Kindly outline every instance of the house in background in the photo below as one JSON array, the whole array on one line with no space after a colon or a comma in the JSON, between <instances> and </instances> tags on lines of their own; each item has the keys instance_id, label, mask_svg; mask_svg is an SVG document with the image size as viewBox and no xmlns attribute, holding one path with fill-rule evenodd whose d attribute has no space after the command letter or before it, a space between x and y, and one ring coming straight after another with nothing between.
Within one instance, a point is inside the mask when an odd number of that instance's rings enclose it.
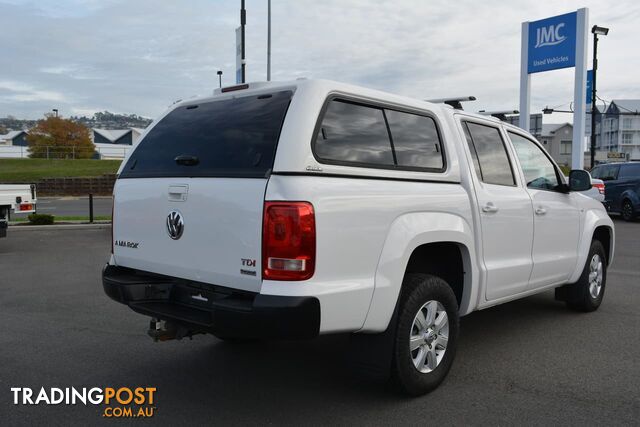
<instances>
[{"instance_id":1,"label":"house in background","mask_svg":"<svg viewBox=\"0 0 640 427\"><path fill-rule=\"evenodd\" d=\"M597 149L609 152L625 153L629 160L640 160L640 99L627 99L625 100L613 100L602 115L597 131L596 145Z\"/></svg>"},{"instance_id":2,"label":"house in background","mask_svg":"<svg viewBox=\"0 0 640 427\"><path fill-rule=\"evenodd\" d=\"M28 132L21 130L17 131L10 131L6 134L0 136L0 145L17 146L28 146L28 143L26 139L27 133Z\"/></svg>"},{"instance_id":3,"label":"house in background","mask_svg":"<svg viewBox=\"0 0 640 427\"><path fill-rule=\"evenodd\" d=\"M562 165L569 166L571 163L573 127L571 123L561 123L557 124L543 124L541 133L538 137L538 139L546 150L557 163Z\"/></svg>"}]
</instances>

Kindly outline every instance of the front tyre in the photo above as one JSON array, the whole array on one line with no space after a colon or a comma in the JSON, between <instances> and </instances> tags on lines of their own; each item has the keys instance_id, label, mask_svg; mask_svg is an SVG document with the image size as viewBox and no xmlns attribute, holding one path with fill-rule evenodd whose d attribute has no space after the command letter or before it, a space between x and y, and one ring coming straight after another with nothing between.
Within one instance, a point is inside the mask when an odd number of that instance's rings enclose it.
<instances>
[{"instance_id":1,"label":"front tyre","mask_svg":"<svg viewBox=\"0 0 640 427\"><path fill-rule=\"evenodd\" d=\"M580 311L589 312L597 310L603 300L606 282L607 264L605 251L601 242L593 239L585 266L579 279L575 284L568 285L566 302L568 307Z\"/></svg>"},{"instance_id":2,"label":"front tyre","mask_svg":"<svg viewBox=\"0 0 640 427\"><path fill-rule=\"evenodd\" d=\"M408 394L418 396L432 391L443 381L450 369L455 356L459 329L458 306L455 296L450 286L439 277L425 274L408 274L404 280L398 316L392 371L393 380L402 391Z\"/></svg>"}]
</instances>

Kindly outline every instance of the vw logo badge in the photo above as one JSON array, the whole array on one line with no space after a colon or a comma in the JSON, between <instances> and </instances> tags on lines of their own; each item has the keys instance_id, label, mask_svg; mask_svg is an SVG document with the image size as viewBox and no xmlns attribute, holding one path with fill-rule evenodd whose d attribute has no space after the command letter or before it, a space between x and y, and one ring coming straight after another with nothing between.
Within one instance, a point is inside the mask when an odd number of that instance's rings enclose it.
<instances>
[{"instance_id":1,"label":"vw logo badge","mask_svg":"<svg viewBox=\"0 0 640 427\"><path fill-rule=\"evenodd\" d=\"M174 240L178 240L182 236L184 229L184 222L182 214L179 211L175 210L170 212L168 216L166 221L167 231L170 237Z\"/></svg>"}]
</instances>

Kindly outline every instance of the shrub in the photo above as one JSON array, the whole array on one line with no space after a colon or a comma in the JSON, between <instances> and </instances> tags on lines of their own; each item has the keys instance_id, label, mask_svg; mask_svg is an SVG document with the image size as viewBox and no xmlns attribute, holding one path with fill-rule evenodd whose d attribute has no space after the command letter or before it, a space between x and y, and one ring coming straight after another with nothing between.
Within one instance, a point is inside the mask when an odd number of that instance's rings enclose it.
<instances>
[{"instance_id":1,"label":"shrub","mask_svg":"<svg viewBox=\"0 0 640 427\"><path fill-rule=\"evenodd\" d=\"M26 138L29 145L30 157L35 158L78 159L91 159L94 155L95 147L91 140L91 133L90 129L83 125L72 120L50 115L46 115L45 119L39 121L36 126L29 130L29 134Z\"/></svg>"},{"instance_id":2,"label":"shrub","mask_svg":"<svg viewBox=\"0 0 640 427\"><path fill-rule=\"evenodd\" d=\"M53 215L45 214L29 214L28 218L31 224L36 225L50 225L54 223L54 217Z\"/></svg>"}]
</instances>

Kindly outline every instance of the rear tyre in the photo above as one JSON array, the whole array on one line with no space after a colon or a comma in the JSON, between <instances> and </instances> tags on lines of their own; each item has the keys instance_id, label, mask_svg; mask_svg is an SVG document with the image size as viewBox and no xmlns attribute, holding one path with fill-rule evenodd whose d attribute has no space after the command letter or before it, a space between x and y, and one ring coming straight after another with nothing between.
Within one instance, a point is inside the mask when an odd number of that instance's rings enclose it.
<instances>
[{"instance_id":1,"label":"rear tyre","mask_svg":"<svg viewBox=\"0 0 640 427\"><path fill-rule=\"evenodd\" d=\"M606 281L606 273L607 267L605 250L601 242L597 240L593 240L590 249L589 254L582 273L579 279L575 284L567 285L566 302L568 307L578 311L589 312L597 310L601 304L604 296Z\"/></svg>"},{"instance_id":2,"label":"rear tyre","mask_svg":"<svg viewBox=\"0 0 640 427\"><path fill-rule=\"evenodd\" d=\"M456 351L459 325L457 300L450 286L439 277L425 274L408 274L404 280L398 315L392 366L392 378L397 387L404 393L415 396L425 394L435 389L444 380L452 365Z\"/></svg>"},{"instance_id":3,"label":"rear tyre","mask_svg":"<svg viewBox=\"0 0 640 427\"><path fill-rule=\"evenodd\" d=\"M634 209L633 205L630 200L627 199L623 201L621 210L621 214L622 218L626 221L633 221L636 215L635 209Z\"/></svg>"}]
</instances>

